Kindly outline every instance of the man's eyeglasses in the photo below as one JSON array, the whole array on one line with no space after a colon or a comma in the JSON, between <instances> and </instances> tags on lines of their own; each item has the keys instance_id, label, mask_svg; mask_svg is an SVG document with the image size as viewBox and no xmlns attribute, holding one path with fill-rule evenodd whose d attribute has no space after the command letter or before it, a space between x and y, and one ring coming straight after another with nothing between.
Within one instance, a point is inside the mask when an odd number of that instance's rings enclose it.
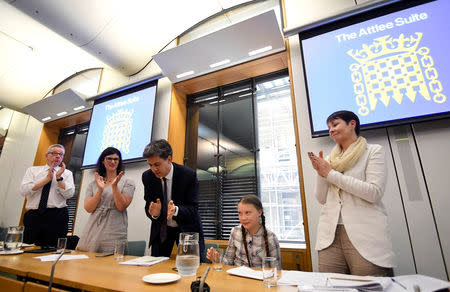
<instances>
[{"instance_id":1,"label":"man's eyeglasses","mask_svg":"<svg viewBox=\"0 0 450 292\"><path fill-rule=\"evenodd\" d=\"M105 159L110 162L114 161L115 162L119 161L119 158L106 157Z\"/></svg>"},{"instance_id":2,"label":"man's eyeglasses","mask_svg":"<svg viewBox=\"0 0 450 292\"><path fill-rule=\"evenodd\" d=\"M51 154L53 156L58 156L63 157L64 155L64 153L54 152L50 152L47 154Z\"/></svg>"}]
</instances>

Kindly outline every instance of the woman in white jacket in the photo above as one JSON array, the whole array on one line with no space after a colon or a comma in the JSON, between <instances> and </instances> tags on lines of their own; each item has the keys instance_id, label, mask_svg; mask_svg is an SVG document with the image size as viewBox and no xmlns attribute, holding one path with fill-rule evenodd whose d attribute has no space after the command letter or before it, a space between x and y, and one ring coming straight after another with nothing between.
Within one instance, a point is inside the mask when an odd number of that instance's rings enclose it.
<instances>
[{"instance_id":1,"label":"woman in white jacket","mask_svg":"<svg viewBox=\"0 0 450 292\"><path fill-rule=\"evenodd\" d=\"M378 145L367 144L365 139L359 136L359 128L360 124L357 115L350 111L338 111L329 116L327 120L330 137L337 143L328 158L324 158L321 150L317 156L313 152L308 153L313 167L318 173L316 192L316 199L323 205L319 221L316 248L319 258L319 271L360 275L385 276L388 268L394 267L394 255L388 230L386 212L381 200L384 193L386 178L385 155L382 146Z\"/></svg>"}]
</instances>

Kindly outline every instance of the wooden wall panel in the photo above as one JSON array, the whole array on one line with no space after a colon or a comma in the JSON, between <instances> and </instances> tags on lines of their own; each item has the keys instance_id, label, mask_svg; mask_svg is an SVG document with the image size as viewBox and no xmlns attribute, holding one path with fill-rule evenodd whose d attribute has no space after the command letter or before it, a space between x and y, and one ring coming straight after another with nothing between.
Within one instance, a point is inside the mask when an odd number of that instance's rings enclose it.
<instances>
[{"instance_id":1,"label":"wooden wall panel","mask_svg":"<svg viewBox=\"0 0 450 292\"><path fill-rule=\"evenodd\" d=\"M306 204L303 170L302 163L300 147L300 141L297 115L295 98L294 87L292 80L293 80L292 68L290 60L289 40L286 40L286 44L288 60L288 68L290 84L291 92L291 96L294 128L296 144L298 170L299 176L300 192L302 208L303 223L305 238L306 246L306 250L301 258L303 262L297 262L297 258L292 258L294 265L300 264L304 267L306 267L307 271L312 271L311 248L310 240L309 235L309 229L307 213ZM289 255L288 257L290 260L291 258Z\"/></svg>"},{"instance_id":2,"label":"wooden wall panel","mask_svg":"<svg viewBox=\"0 0 450 292\"><path fill-rule=\"evenodd\" d=\"M176 90L172 86L172 93L170 109L168 141L171 145L173 150L173 162L183 165L184 163L185 139L186 129L187 103L186 94L183 93Z\"/></svg>"},{"instance_id":3,"label":"wooden wall panel","mask_svg":"<svg viewBox=\"0 0 450 292\"><path fill-rule=\"evenodd\" d=\"M281 253L282 269L289 270L312 271L312 267L310 263L310 257L308 251L305 249L281 248ZM224 240L205 240L205 242L210 243L218 243L220 248L226 249L228 245L228 241ZM175 248L173 256L175 257L176 253L176 249Z\"/></svg>"},{"instance_id":4,"label":"wooden wall panel","mask_svg":"<svg viewBox=\"0 0 450 292\"><path fill-rule=\"evenodd\" d=\"M287 68L287 56L285 51L283 51L269 56L248 62L231 67L195 78L177 83L174 85L177 91L186 95L203 91L209 89L243 80L262 75L282 70Z\"/></svg>"}]
</instances>

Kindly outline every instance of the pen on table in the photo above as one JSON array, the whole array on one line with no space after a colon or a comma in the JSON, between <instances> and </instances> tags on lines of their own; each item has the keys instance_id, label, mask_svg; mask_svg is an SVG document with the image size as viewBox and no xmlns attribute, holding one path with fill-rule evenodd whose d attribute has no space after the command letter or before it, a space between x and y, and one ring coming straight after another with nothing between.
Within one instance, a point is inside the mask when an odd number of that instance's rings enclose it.
<instances>
[{"instance_id":1,"label":"pen on table","mask_svg":"<svg viewBox=\"0 0 450 292\"><path fill-rule=\"evenodd\" d=\"M397 284L406 290L408 289L404 286L404 285L397 281L393 278L391 278L392 282L393 282Z\"/></svg>"}]
</instances>

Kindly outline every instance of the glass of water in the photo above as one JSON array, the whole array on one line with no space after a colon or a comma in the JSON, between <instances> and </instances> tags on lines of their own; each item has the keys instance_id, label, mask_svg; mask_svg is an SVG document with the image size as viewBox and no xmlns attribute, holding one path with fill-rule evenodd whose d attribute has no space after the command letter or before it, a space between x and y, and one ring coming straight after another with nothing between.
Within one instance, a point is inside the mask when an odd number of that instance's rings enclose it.
<instances>
[{"instance_id":1,"label":"glass of water","mask_svg":"<svg viewBox=\"0 0 450 292\"><path fill-rule=\"evenodd\" d=\"M216 271L222 271L223 269L223 261L224 249L220 248L217 248L213 253L212 260L213 266L213 270Z\"/></svg>"},{"instance_id":2,"label":"glass of water","mask_svg":"<svg viewBox=\"0 0 450 292\"><path fill-rule=\"evenodd\" d=\"M263 276L263 283L265 287L276 287L277 285L277 264L278 266L277 259L274 257L264 257L263 260L262 268Z\"/></svg>"},{"instance_id":3,"label":"glass of water","mask_svg":"<svg viewBox=\"0 0 450 292\"><path fill-rule=\"evenodd\" d=\"M23 236L24 226L10 226L12 227L8 227L8 231L5 238L4 243L4 250L7 251L17 250L21 248L23 240Z\"/></svg>"}]
</instances>

